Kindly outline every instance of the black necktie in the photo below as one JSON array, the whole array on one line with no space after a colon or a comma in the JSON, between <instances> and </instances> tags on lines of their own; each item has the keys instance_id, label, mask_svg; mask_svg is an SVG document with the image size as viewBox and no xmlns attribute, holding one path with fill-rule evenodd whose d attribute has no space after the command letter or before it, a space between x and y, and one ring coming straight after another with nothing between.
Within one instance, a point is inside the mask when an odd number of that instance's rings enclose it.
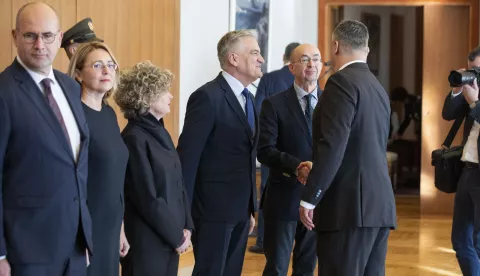
<instances>
[{"instance_id":1,"label":"black necktie","mask_svg":"<svg viewBox=\"0 0 480 276\"><path fill-rule=\"evenodd\" d=\"M304 96L306 102L305 111L305 115L307 123L309 129L309 133L312 134L312 114L311 99L313 95L312 94L308 94Z\"/></svg>"},{"instance_id":2,"label":"black necktie","mask_svg":"<svg viewBox=\"0 0 480 276\"><path fill-rule=\"evenodd\" d=\"M45 97L48 103L58 120L66 138L68 143L71 144L71 143L66 126L64 120L57 103L53 96L51 86L52 80L48 78L46 78L41 81L41 83L44 87Z\"/></svg>"},{"instance_id":3,"label":"black necktie","mask_svg":"<svg viewBox=\"0 0 480 276\"><path fill-rule=\"evenodd\" d=\"M242 92L242 93L246 100L245 108L245 112L247 119L247 120L252 131L252 133L254 132L254 128L255 120L254 116L253 103L250 97L250 94L248 89L246 87Z\"/></svg>"}]
</instances>

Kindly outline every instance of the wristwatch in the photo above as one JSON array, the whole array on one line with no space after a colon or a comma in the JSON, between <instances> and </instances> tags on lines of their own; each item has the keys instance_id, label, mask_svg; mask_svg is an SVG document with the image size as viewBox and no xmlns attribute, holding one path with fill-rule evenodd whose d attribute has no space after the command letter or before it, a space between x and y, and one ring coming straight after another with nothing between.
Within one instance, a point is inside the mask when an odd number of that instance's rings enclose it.
<instances>
[{"instance_id":1,"label":"wristwatch","mask_svg":"<svg viewBox=\"0 0 480 276\"><path fill-rule=\"evenodd\" d=\"M478 100L474 102L469 105L471 109L475 108L480 102L480 100Z\"/></svg>"}]
</instances>

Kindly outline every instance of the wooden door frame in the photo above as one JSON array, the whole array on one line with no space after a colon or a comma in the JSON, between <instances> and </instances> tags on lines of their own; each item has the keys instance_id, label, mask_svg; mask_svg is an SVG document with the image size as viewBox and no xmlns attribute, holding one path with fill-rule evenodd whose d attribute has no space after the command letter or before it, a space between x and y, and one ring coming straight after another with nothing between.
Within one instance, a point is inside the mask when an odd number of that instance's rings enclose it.
<instances>
[{"instance_id":1,"label":"wooden door frame","mask_svg":"<svg viewBox=\"0 0 480 276\"><path fill-rule=\"evenodd\" d=\"M329 62L330 58L331 34L333 30L333 26L331 24L331 19L330 6L352 5L397 6L423 6L432 4L437 5L468 6L470 16L469 20L470 24L469 37L469 48L472 49L479 45L479 0L386 0L388 1L380 0L318 0L318 16L319 20L318 25L318 46L324 60ZM328 77L328 75L319 82L323 88Z\"/></svg>"}]
</instances>

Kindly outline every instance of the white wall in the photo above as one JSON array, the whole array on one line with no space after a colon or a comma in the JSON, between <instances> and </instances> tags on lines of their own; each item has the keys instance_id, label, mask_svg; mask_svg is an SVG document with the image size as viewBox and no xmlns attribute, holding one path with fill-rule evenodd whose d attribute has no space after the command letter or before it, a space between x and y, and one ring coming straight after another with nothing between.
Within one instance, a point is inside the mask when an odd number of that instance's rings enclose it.
<instances>
[{"instance_id":1,"label":"white wall","mask_svg":"<svg viewBox=\"0 0 480 276\"><path fill-rule=\"evenodd\" d=\"M216 55L216 46L218 41L229 29L229 0L182 0L180 8L180 77L180 84L179 129L181 134L183 126L188 98L198 87L215 78L221 70ZM284 49L290 42L309 43L317 45L318 25L318 0L270 0L269 67L269 71L281 68Z\"/></svg>"},{"instance_id":2,"label":"white wall","mask_svg":"<svg viewBox=\"0 0 480 276\"><path fill-rule=\"evenodd\" d=\"M415 37L415 22L416 18L415 13L415 7L394 7L372 6L345 6L344 11L344 19L360 20L362 12L374 13L380 15L381 19L380 59L378 80L388 91L389 85L390 55L390 14L404 15L404 43L403 47L404 51L403 78L404 86L410 94L415 94Z\"/></svg>"}]
</instances>

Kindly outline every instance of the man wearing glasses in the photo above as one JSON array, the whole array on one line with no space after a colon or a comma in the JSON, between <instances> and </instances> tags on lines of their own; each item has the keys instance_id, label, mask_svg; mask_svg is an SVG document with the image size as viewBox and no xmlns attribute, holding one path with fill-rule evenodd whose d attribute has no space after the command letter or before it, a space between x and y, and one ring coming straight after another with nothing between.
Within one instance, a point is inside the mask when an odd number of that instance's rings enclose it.
<instances>
[{"instance_id":1,"label":"man wearing glasses","mask_svg":"<svg viewBox=\"0 0 480 276\"><path fill-rule=\"evenodd\" d=\"M93 23L91 18L85 18L73 26L68 30L64 34L61 44L61 48L64 48L68 58L71 59L71 58L81 43L85 43L94 41L105 42L96 36L94 30Z\"/></svg>"},{"instance_id":2,"label":"man wearing glasses","mask_svg":"<svg viewBox=\"0 0 480 276\"><path fill-rule=\"evenodd\" d=\"M3 193L0 202L0 276L37 276L41 275L58 276L73 276L86 275L87 261L85 251L92 251L91 230L91 221L86 202L87 163L89 134L80 99L80 88L74 80L51 67L59 48L63 34L60 30L59 19L54 9L43 3L32 2L21 7L17 14L15 30L11 31L18 54L14 61L0 76L0 186Z\"/></svg>"},{"instance_id":3,"label":"man wearing glasses","mask_svg":"<svg viewBox=\"0 0 480 276\"><path fill-rule=\"evenodd\" d=\"M262 104L260 118L260 136L258 146L258 161L269 168L269 175L262 200L265 227L264 244L264 250L267 262L262 275L287 275L289 263L294 241L292 275L309 275L313 276L316 265L316 242L315 233L306 229L300 221L298 209L303 187L297 177L307 178L308 170L300 167L303 162L313 161L312 134L312 114L321 93L316 84L323 65L320 52L317 47L307 44L302 44L294 49L290 57L289 69L295 78L293 84L286 90L265 99Z\"/></svg>"}]
</instances>

